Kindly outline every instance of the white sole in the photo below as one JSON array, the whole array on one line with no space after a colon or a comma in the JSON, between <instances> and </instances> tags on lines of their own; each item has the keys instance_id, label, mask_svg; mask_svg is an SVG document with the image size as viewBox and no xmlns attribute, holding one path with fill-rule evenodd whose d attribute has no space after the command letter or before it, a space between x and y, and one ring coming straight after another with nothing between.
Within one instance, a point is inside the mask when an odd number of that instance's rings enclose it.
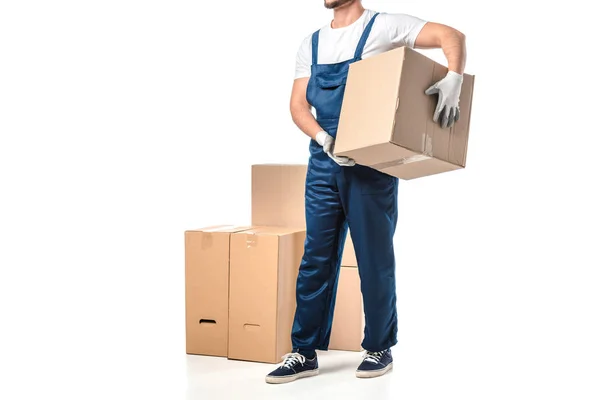
<instances>
[{"instance_id":1,"label":"white sole","mask_svg":"<svg viewBox=\"0 0 600 400\"><path fill-rule=\"evenodd\" d=\"M359 378L371 378L378 377L383 375L393 368L393 363L391 363L382 369L370 371L356 371L356 377Z\"/></svg>"},{"instance_id":2,"label":"white sole","mask_svg":"<svg viewBox=\"0 0 600 400\"><path fill-rule=\"evenodd\" d=\"M266 383L277 384L289 383L298 379L308 377L315 376L319 374L319 370L318 369L314 370L310 370L299 373L291 376L281 377L277 377L267 376L265 379Z\"/></svg>"}]
</instances>

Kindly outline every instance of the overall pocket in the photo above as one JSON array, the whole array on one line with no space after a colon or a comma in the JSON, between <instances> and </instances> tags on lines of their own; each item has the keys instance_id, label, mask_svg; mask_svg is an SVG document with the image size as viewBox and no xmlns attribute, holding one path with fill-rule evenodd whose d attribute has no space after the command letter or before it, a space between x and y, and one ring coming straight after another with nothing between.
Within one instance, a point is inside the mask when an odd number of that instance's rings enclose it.
<instances>
[{"instance_id":1,"label":"overall pocket","mask_svg":"<svg viewBox=\"0 0 600 400\"><path fill-rule=\"evenodd\" d=\"M315 82L319 88L326 90L333 90L345 85L347 80L347 71L341 71L337 73L330 73L325 76L319 74L315 76Z\"/></svg>"}]
</instances>

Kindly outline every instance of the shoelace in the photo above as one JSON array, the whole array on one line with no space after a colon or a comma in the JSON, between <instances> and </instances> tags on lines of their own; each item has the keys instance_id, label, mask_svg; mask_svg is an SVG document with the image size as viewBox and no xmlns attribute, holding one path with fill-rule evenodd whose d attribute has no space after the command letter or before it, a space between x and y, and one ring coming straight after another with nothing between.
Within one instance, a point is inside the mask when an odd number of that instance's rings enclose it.
<instances>
[{"instance_id":1,"label":"shoelace","mask_svg":"<svg viewBox=\"0 0 600 400\"><path fill-rule=\"evenodd\" d=\"M363 360L374 363L379 363L380 361L382 356L384 355L384 351L376 352L371 352L367 351L363 356Z\"/></svg>"},{"instance_id":2,"label":"shoelace","mask_svg":"<svg viewBox=\"0 0 600 400\"><path fill-rule=\"evenodd\" d=\"M284 360L280 368L291 368L298 363L302 365L304 365L306 358L302 355L298 353L288 353L281 358Z\"/></svg>"}]
</instances>

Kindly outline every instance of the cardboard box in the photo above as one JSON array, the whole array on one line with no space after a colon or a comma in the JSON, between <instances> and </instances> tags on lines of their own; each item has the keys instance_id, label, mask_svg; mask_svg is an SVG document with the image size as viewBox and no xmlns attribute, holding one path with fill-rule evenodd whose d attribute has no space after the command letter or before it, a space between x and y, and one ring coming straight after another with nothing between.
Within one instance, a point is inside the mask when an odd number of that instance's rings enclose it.
<instances>
[{"instance_id":1,"label":"cardboard box","mask_svg":"<svg viewBox=\"0 0 600 400\"><path fill-rule=\"evenodd\" d=\"M186 353L191 354L219 356L227 357L229 292L229 276L230 234L249 228L226 226L220 226L195 230L185 231L185 301L186 323Z\"/></svg>"},{"instance_id":2,"label":"cardboard box","mask_svg":"<svg viewBox=\"0 0 600 400\"><path fill-rule=\"evenodd\" d=\"M252 206L251 223L255 226L277 226L306 228L305 216L305 184L307 172L307 165L262 164L252 166ZM352 242L348 233L343 255L342 266L357 266L356 258Z\"/></svg>"},{"instance_id":3,"label":"cardboard box","mask_svg":"<svg viewBox=\"0 0 600 400\"><path fill-rule=\"evenodd\" d=\"M364 331L365 323L362 299L358 269L354 267L342 267L340 271L336 299L336 303L330 340L329 350L362 351L361 343L364 337Z\"/></svg>"},{"instance_id":4,"label":"cardboard box","mask_svg":"<svg viewBox=\"0 0 600 400\"><path fill-rule=\"evenodd\" d=\"M432 120L437 101L437 95L426 96L425 90L446 75L447 68L418 52L407 47L402 47L350 64L336 141L335 155L352 157L359 164L371 167L396 177L407 180L458 169L465 168L474 81L474 76L465 73L460 98L460 119L453 127L443 129Z\"/></svg>"},{"instance_id":5,"label":"cardboard box","mask_svg":"<svg viewBox=\"0 0 600 400\"><path fill-rule=\"evenodd\" d=\"M296 306L295 295L296 281L300 264L304 249L305 231L294 228L272 227L274 228L258 228L233 234L231 240L229 332L228 357L232 359L273 363L278 363L285 354L291 351L291 332Z\"/></svg>"},{"instance_id":6,"label":"cardboard box","mask_svg":"<svg viewBox=\"0 0 600 400\"><path fill-rule=\"evenodd\" d=\"M348 231L344 247L344 250L342 254L342 260L341 265L345 267L358 267L357 259L356 256L353 243L351 237L351 233L352 232Z\"/></svg>"},{"instance_id":7,"label":"cardboard box","mask_svg":"<svg viewBox=\"0 0 600 400\"><path fill-rule=\"evenodd\" d=\"M305 219L305 185L307 170L307 165L262 164L264 165L252 165L252 224L256 226L279 226L304 228L306 224Z\"/></svg>"}]
</instances>

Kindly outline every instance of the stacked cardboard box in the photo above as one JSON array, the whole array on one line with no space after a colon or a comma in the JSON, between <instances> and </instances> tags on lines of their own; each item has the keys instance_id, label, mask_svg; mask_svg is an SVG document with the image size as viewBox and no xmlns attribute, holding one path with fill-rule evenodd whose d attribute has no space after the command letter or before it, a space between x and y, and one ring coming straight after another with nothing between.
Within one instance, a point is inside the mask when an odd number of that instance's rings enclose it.
<instances>
[{"instance_id":1,"label":"stacked cardboard box","mask_svg":"<svg viewBox=\"0 0 600 400\"><path fill-rule=\"evenodd\" d=\"M185 231L186 346L186 353L191 354L217 356L240 360L277 363L283 355L291 351L291 332L295 310L295 290L298 270L304 250L305 235L304 204L305 165L257 165L252 167L252 226L219 226ZM331 350L360 350L364 327L364 320L357 264L351 239L348 234L339 280L330 345Z\"/></svg>"},{"instance_id":2,"label":"stacked cardboard box","mask_svg":"<svg viewBox=\"0 0 600 400\"><path fill-rule=\"evenodd\" d=\"M283 355L291 351L291 331L295 309L295 289L298 270L304 250L305 233L304 202L305 165L257 165L252 167L252 224L248 226L221 226L185 231L186 353L192 354L218 356L250 361L278 363ZM351 238L348 238L338 285L338 300L335 311L330 345L330 349L359 351L364 323L357 268Z\"/></svg>"},{"instance_id":3,"label":"stacked cardboard box","mask_svg":"<svg viewBox=\"0 0 600 400\"><path fill-rule=\"evenodd\" d=\"M266 164L252 166L252 223L258 225L292 226L305 228L305 209L304 205L305 181L307 170L307 165L288 165ZM364 332L364 317L358 266L350 233L347 237L342 258L342 265L339 277L333 323L329 345L329 349L334 350L360 351Z\"/></svg>"},{"instance_id":4,"label":"stacked cardboard box","mask_svg":"<svg viewBox=\"0 0 600 400\"><path fill-rule=\"evenodd\" d=\"M365 323L362 298L360 286L360 280L357 267L353 266L342 266L340 271L335 309L329 347L332 350L361 351L362 349L361 345L364 335L364 329Z\"/></svg>"}]
</instances>

